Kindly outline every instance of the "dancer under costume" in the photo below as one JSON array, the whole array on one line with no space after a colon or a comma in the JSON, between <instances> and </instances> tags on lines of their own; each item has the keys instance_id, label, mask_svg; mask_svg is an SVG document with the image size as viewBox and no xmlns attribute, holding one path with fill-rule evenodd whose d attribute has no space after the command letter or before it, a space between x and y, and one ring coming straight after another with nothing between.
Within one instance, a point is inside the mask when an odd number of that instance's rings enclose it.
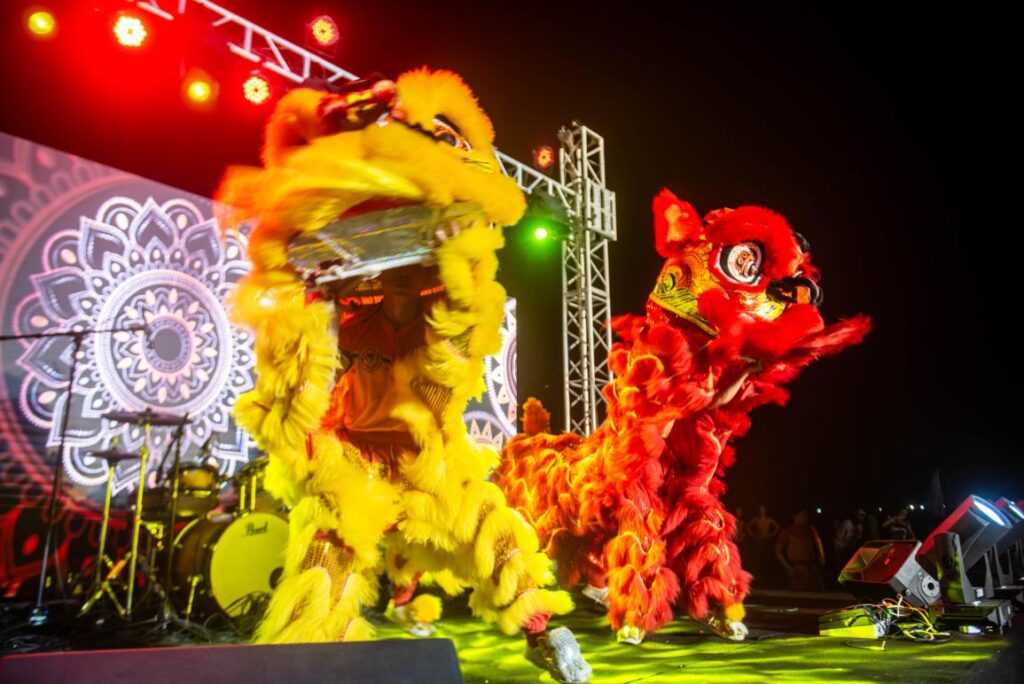
<instances>
[{"instance_id":1,"label":"dancer under costume","mask_svg":"<svg viewBox=\"0 0 1024 684\"><path fill-rule=\"evenodd\" d=\"M336 95L298 88L281 100L267 127L262 169L230 169L218 198L236 211L229 222L254 217L260 220L248 239L253 271L239 284L233 314L254 331L257 387L239 400L234 414L270 457L265 486L292 508L284 574L257 634L257 642L268 643L366 639L372 631L360 610L376 601L379 575L385 571L395 586L399 618L429 624L439 607L408 602L418 577L427 572L449 593L472 587L471 610L506 633L526 632L528 658L564 682L586 682L591 672L568 628L547 629L548 618L572 610L569 594L544 588L553 581L549 559L539 550L536 533L487 478L498 456L469 440L462 416L468 399L483 390L483 357L499 349L505 291L495 280L501 226L516 222L525 208L522 193L500 170L492 146L493 130L470 91L454 73L422 69L404 74L395 82L381 79L354 84ZM290 262L297 238L305 239L331 222L363 218L367 213L408 206L428 207L445 220L423 230L432 247L430 263L382 273L377 290L365 282L356 293L377 303L339 309L334 297L341 288L310 288Z\"/></svg>"},{"instance_id":2,"label":"dancer under costume","mask_svg":"<svg viewBox=\"0 0 1024 684\"><path fill-rule=\"evenodd\" d=\"M735 518L721 504L724 471L735 461L731 442L748 431L750 411L768 402L783 404L789 396L783 387L808 363L861 341L870 324L861 316L825 328L817 308L821 295L807 245L777 213L751 206L713 212L702 220L693 207L665 190L654 201L656 246L666 261L647 306L647 316L620 316L612 324L623 341L613 347L608 362L614 378L604 389L608 418L591 436L548 434L548 415L536 400L528 400L524 413L524 433L513 438L505 448L498 480L509 500L535 525L565 587L588 581L587 595L607 604L610 623L622 642L637 643L671 619L676 604L726 638L745 638L743 599L749 591L750 575L742 569L735 538Z\"/></svg>"}]
</instances>

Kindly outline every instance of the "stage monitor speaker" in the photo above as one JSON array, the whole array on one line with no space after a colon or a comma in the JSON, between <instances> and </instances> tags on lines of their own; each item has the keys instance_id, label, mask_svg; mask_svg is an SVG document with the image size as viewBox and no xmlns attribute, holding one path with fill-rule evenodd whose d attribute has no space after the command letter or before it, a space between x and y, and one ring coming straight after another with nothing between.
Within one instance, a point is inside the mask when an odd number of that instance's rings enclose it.
<instances>
[{"instance_id":1,"label":"stage monitor speaker","mask_svg":"<svg viewBox=\"0 0 1024 684\"><path fill-rule=\"evenodd\" d=\"M940 583L918 563L915 557L921 543L910 540L871 541L860 547L844 567L839 578L840 583L855 593L876 600L894 598L898 592L912 605L923 607L935 603L941 596Z\"/></svg>"},{"instance_id":2,"label":"stage monitor speaker","mask_svg":"<svg viewBox=\"0 0 1024 684\"><path fill-rule=\"evenodd\" d=\"M9 656L0 660L0 681L39 684L109 684L117 682L138 682L146 684L221 684L228 681L249 684L367 684L377 682L392 684L459 684L463 683L453 643L443 638L318 644L199 646L100 651L83 651Z\"/></svg>"}]
</instances>

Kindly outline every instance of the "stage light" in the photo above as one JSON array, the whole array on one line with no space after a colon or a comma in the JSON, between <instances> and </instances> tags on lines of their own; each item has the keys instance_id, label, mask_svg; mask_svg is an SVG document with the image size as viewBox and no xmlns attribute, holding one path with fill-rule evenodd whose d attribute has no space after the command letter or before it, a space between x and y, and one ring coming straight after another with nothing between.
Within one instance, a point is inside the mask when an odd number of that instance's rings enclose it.
<instances>
[{"instance_id":1,"label":"stage light","mask_svg":"<svg viewBox=\"0 0 1024 684\"><path fill-rule=\"evenodd\" d=\"M189 108L200 111L211 111L216 104L219 88L217 82L204 70L197 68L190 68L182 80L181 91L182 99Z\"/></svg>"},{"instance_id":2,"label":"stage light","mask_svg":"<svg viewBox=\"0 0 1024 684\"><path fill-rule=\"evenodd\" d=\"M926 607L936 602L941 596L940 583L920 565L915 556L921 546L920 542L909 540L875 541L866 543L857 550L840 573L839 582L859 596L863 596L878 601L901 594L911 605Z\"/></svg>"},{"instance_id":3,"label":"stage light","mask_svg":"<svg viewBox=\"0 0 1024 684\"><path fill-rule=\"evenodd\" d=\"M1024 511L1018 505L1004 497L999 499L995 503L995 507L1016 525L1024 520Z\"/></svg>"},{"instance_id":4,"label":"stage light","mask_svg":"<svg viewBox=\"0 0 1024 684\"><path fill-rule=\"evenodd\" d=\"M243 84L243 94L246 100L256 105L260 105L268 101L272 94L271 86L268 80L263 76L257 72L253 72Z\"/></svg>"},{"instance_id":5,"label":"stage light","mask_svg":"<svg viewBox=\"0 0 1024 684\"><path fill-rule=\"evenodd\" d=\"M119 16L114 25L113 31L117 40L122 46L129 47L140 47L144 42L148 34L144 24L140 18L130 15L124 14Z\"/></svg>"},{"instance_id":6,"label":"stage light","mask_svg":"<svg viewBox=\"0 0 1024 684\"><path fill-rule=\"evenodd\" d=\"M533 157L535 166L542 170L547 170L553 166L555 159L555 153L552 147L545 145L537 147L533 151Z\"/></svg>"},{"instance_id":7,"label":"stage light","mask_svg":"<svg viewBox=\"0 0 1024 684\"><path fill-rule=\"evenodd\" d=\"M314 42L322 48L327 48L333 46L339 41L340 35L337 24L330 16L324 15L320 15L313 20L309 25L309 32Z\"/></svg>"},{"instance_id":8,"label":"stage light","mask_svg":"<svg viewBox=\"0 0 1024 684\"><path fill-rule=\"evenodd\" d=\"M194 80L187 85L187 92L188 96L193 102L200 103L204 103L208 101L212 95L213 90L211 84L202 80Z\"/></svg>"},{"instance_id":9,"label":"stage light","mask_svg":"<svg viewBox=\"0 0 1024 684\"><path fill-rule=\"evenodd\" d=\"M56 21L54 15L50 12L46 10L38 10L31 13L27 19L27 29L35 36L41 38L47 38L52 37L56 29Z\"/></svg>"},{"instance_id":10,"label":"stage light","mask_svg":"<svg viewBox=\"0 0 1024 684\"><path fill-rule=\"evenodd\" d=\"M912 504L911 504L907 506L907 507L909 511L913 511L915 510L915 506Z\"/></svg>"},{"instance_id":11,"label":"stage light","mask_svg":"<svg viewBox=\"0 0 1024 684\"><path fill-rule=\"evenodd\" d=\"M989 564L985 563L984 572L977 585L967 576L970 570L982 560L1011 529L1011 523L992 503L980 497L971 495L964 500L924 541L917 555L919 560L938 577L949 600L955 603L969 603L991 595L992 579Z\"/></svg>"},{"instance_id":12,"label":"stage light","mask_svg":"<svg viewBox=\"0 0 1024 684\"><path fill-rule=\"evenodd\" d=\"M963 501L924 541L919 556L929 556L932 552L937 535L953 532L960 536L964 568L968 569L981 559L985 552L1010 530L1010 522L992 503L973 495Z\"/></svg>"},{"instance_id":13,"label":"stage light","mask_svg":"<svg viewBox=\"0 0 1024 684\"><path fill-rule=\"evenodd\" d=\"M521 220L517 225L521 228L529 231L535 242L544 242L551 238L558 240L564 240L568 235L570 222L566 206L559 199L543 188L539 186L527 194L527 208Z\"/></svg>"}]
</instances>

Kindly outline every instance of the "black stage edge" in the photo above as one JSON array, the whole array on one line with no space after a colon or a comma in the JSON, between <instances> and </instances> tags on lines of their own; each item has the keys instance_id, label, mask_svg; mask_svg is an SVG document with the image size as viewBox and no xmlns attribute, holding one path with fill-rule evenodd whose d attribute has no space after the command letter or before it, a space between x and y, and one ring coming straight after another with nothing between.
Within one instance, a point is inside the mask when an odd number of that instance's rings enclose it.
<instances>
[{"instance_id":1,"label":"black stage edge","mask_svg":"<svg viewBox=\"0 0 1024 684\"><path fill-rule=\"evenodd\" d=\"M1010 643L1004 648L998 651L992 658L978 662L971 667L967 677L961 680L966 684L988 684L996 682L1024 682L1024 616L1018 615L1015 620L1013 628L1008 634Z\"/></svg>"},{"instance_id":2,"label":"black stage edge","mask_svg":"<svg viewBox=\"0 0 1024 684\"><path fill-rule=\"evenodd\" d=\"M247 684L366 684L375 682L401 684L459 684L463 683L453 643L446 639L390 640L329 644L203 646L71 652L7 656L0 661L0 681L23 684L111 684L121 682L143 682L147 684L221 684L229 682L243 682Z\"/></svg>"}]
</instances>

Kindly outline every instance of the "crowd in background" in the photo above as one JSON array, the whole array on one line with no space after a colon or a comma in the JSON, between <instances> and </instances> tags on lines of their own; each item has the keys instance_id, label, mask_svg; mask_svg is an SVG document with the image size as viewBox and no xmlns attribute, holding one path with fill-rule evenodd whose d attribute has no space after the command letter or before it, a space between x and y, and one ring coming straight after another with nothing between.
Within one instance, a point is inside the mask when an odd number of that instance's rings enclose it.
<instances>
[{"instance_id":1,"label":"crowd in background","mask_svg":"<svg viewBox=\"0 0 1024 684\"><path fill-rule=\"evenodd\" d=\"M887 514L862 508L828 518L818 509L803 508L794 512L786 525L781 524L771 516L764 505L759 505L756 516L746 517L740 507L734 511L737 521L736 541L740 548L744 567L754 575L754 586L762 588L784 588L807 591L830 589L838 586L837 576L860 546L869 541L880 539L909 540L917 539L909 508L901 508Z\"/></svg>"}]
</instances>

